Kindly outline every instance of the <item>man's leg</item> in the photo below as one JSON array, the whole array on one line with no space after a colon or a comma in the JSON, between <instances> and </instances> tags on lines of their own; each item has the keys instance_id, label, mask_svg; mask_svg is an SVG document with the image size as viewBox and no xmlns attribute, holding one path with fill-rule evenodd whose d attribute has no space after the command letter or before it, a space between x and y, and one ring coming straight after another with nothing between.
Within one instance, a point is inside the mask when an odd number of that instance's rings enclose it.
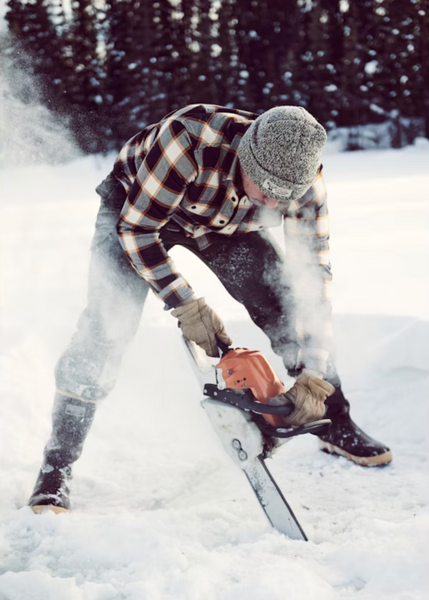
<instances>
[{"instance_id":1,"label":"man's leg","mask_svg":"<svg viewBox=\"0 0 429 600\"><path fill-rule=\"evenodd\" d=\"M220 236L213 244L203 251L197 251L188 241L187 246L203 260L216 275L232 296L246 307L252 320L266 333L276 354L281 356L290 374L296 374L296 370L299 346L294 328L294 304L292 292L287 280L281 253L266 232L262 233L255 232L231 239ZM332 362L327 379L335 388L334 394L326 400L327 410L326 417L331 419L333 423L328 434L320 438L321 448L327 452L341 454L358 464L368 466L385 464L393 460L389 448L366 435L350 418L350 405L342 392L340 379Z\"/></svg>"},{"instance_id":2,"label":"man's leg","mask_svg":"<svg viewBox=\"0 0 429 600\"><path fill-rule=\"evenodd\" d=\"M55 396L52 418L52 434L45 448L42 467L29 503L37 513L47 507L57 512L69 509L69 489L72 473L71 465L80 457L85 439L92 423L97 405L113 388L123 355L138 327L145 299L149 288L145 281L133 270L117 239L116 228L119 212L125 200L125 192L121 184L109 176L97 189L102 198L92 248L89 275L87 306L79 319L77 329L68 347L58 361L55 372L57 392Z\"/></svg>"}]
</instances>

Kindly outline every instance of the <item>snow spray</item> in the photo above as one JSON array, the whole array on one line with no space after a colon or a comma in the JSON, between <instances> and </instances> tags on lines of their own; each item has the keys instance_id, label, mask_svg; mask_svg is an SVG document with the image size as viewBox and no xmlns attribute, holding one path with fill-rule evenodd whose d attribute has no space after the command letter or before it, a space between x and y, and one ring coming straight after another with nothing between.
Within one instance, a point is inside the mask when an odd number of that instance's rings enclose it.
<instances>
[{"instance_id":1,"label":"snow spray","mask_svg":"<svg viewBox=\"0 0 429 600\"><path fill-rule=\"evenodd\" d=\"M32 76L30 69L23 69L14 64L14 55L20 51L14 47L14 54L3 51L0 74L0 89L3 107L0 116L0 162L3 167L9 166L13 167L36 164L62 164L78 157L80 152L73 140L72 135L64 122L42 105L37 81Z\"/></svg>"}]
</instances>

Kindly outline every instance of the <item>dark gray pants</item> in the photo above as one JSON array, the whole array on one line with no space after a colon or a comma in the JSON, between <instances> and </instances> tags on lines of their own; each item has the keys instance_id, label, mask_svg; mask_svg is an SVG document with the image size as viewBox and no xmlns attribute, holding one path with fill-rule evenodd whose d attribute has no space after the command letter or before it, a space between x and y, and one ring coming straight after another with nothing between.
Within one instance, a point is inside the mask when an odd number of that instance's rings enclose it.
<instances>
[{"instance_id":1,"label":"dark gray pants","mask_svg":"<svg viewBox=\"0 0 429 600\"><path fill-rule=\"evenodd\" d=\"M77 331L56 366L56 384L58 391L88 401L96 401L103 398L113 389L122 358L131 340L137 331L149 286L132 268L117 238L116 225L126 196L123 186L111 174L96 188L101 200L91 254L87 307L79 319ZM200 258L213 272L223 284L232 297L245 306L252 320L268 337L275 353L282 358L287 369L292 373L296 366L298 348L293 322L294 305L291 292L286 280L282 258L275 245L266 232L257 232L229 237L219 234L208 248L199 250L192 238L187 238L179 227L170 221L161 231L162 240L167 251L176 245L184 246Z\"/></svg>"}]
</instances>

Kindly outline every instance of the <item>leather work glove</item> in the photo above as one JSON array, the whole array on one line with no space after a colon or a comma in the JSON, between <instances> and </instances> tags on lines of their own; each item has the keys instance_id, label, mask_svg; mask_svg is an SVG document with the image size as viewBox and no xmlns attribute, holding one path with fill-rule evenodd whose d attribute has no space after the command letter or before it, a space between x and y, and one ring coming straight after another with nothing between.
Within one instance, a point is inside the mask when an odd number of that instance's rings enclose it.
<instances>
[{"instance_id":1,"label":"leather work glove","mask_svg":"<svg viewBox=\"0 0 429 600\"><path fill-rule=\"evenodd\" d=\"M185 305L178 307L170 312L172 315L177 318L180 322L183 335L203 348L208 356L219 357L216 337L229 346L233 343L227 334L223 322L219 317L205 302L205 298L200 298Z\"/></svg>"},{"instance_id":2,"label":"leather work glove","mask_svg":"<svg viewBox=\"0 0 429 600\"><path fill-rule=\"evenodd\" d=\"M302 372L297 378L293 387L285 393L270 399L267 402L272 405L284 405L292 403L294 406L294 410L292 414L283 418L286 424L292 426L296 426L300 425L323 418L325 411L325 407L324 403L327 398L334 393L335 389L331 384L319 378Z\"/></svg>"}]
</instances>

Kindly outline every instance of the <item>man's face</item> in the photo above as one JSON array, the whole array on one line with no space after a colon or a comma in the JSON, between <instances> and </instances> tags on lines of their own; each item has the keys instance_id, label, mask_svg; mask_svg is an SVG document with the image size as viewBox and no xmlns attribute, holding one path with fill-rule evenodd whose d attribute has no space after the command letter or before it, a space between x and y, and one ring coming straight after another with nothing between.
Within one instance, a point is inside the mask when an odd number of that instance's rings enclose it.
<instances>
[{"instance_id":1,"label":"man's face","mask_svg":"<svg viewBox=\"0 0 429 600\"><path fill-rule=\"evenodd\" d=\"M278 201L265 195L253 182L246 174L240 166L240 171L242 180L243 188L250 202L251 202L259 206L268 208L273 209L278 207Z\"/></svg>"}]
</instances>

